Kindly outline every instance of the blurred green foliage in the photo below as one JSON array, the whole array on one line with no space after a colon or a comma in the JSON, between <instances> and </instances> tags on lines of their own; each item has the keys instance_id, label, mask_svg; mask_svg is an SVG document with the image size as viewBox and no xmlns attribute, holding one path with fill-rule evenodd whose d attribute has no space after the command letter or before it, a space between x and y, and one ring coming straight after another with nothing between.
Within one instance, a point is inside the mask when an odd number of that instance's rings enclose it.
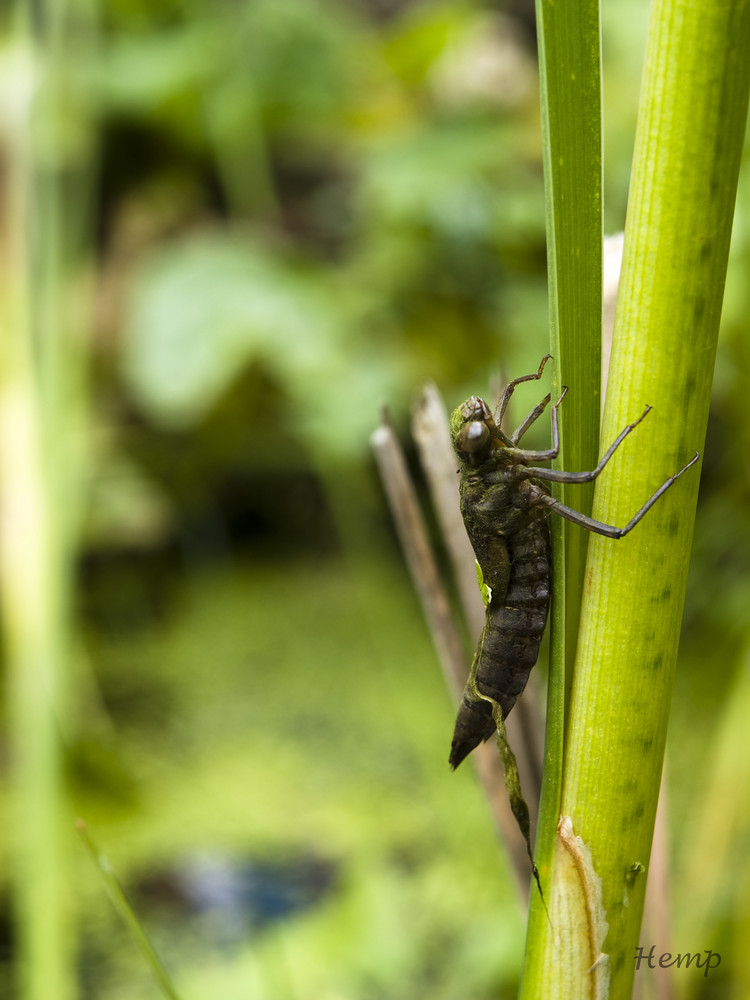
<instances>
[{"instance_id":1,"label":"blurred green foliage","mask_svg":"<svg viewBox=\"0 0 750 1000\"><path fill-rule=\"evenodd\" d=\"M105 144L104 188L121 211L148 212L140 236L150 252L140 254L123 349L130 391L156 421L199 421L251 359L276 372L305 413L304 425L329 448L361 451L372 413L382 397L407 398L413 383L427 376L456 380L474 378L504 322L506 285L517 271L542 298L543 223L531 53L517 45L516 67L524 77L519 104L518 79L507 78L508 95L475 93L468 78L464 95L448 90L452 61L472 59L471 45L497 43L496 60L513 42L512 25L460 4L408 8L400 18L380 26L333 3L285 2L223 5L175 19L151 34L115 33L96 84L105 108L113 118L116 191L107 192L109 161ZM128 170L127 142L154 159L145 177ZM126 219L114 212L110 237L116 243ZM466 329L472 330L471 351L454 349ZM163 377L177 351L184 363ZM171 242L154 238L177 229Z\"/></svg>"},{"instance_id":2,"label":"blurred green foliage","mask_svg":"<svg viewBox=\"0 0 750 1000\"><path fill-rule=\"evenodd\" d=\"M79 67L96 110L101 169L90 483L76 599L82 641L67 768L71 797L117 868L144 924L186 995L337 996L487 995L515 991L523 923L478 790L470 778L449 782L443 738L450 728L450 708L415 601L406 582L369 456L368 438L386 399L402 421L422 381L485 385L506 341L537 359L545 325L544 226L533 45L520 22L473 4L370 6L284 0L278 2L104 6L97 60ZM147 967L118 925L84 859L73 853L82 925L81 979L84 996L130 996L147 988ZM274 899L203 909L184 887L206 853L227 865L229 883L268 866L293 874L310 857L333 873L317 901L274 920ZM213 925L235 916L228 941ZM473 914L467 927L456 927L456 913Z\"/></svg>"},{"instance_id":3,"label":"blurred green foliage","mask_svg":"<svg viewBox=\"0 0 750 1000\"><path fill-rule=\"evenodd\" d=\"M219 0L101 0L96 58L71 59L70 74L97 114L89 148L101 148L96 254L97 280L87 512L75 599L79 644L67 743L70 794L125 883L184 995L332 1000L513 996L521 957L523 920L472 774L450 777L446 763L452 714L415 598L411 595L368 455L367 439L386 400L401 423L422 382L434 378L452 402L486 388L492 375L534 370L546 348L544 213L532 5L395 0ZM726 313L686 626L693 642L683 661L675 716L676 780L695 794L688 775L706 761L701 740L693 740L696 710L721 703L718 667L731 674L747 641L748 561L746 441L748 198L746 170ZM314 906L246 929L228 944L213 932L222 910L201 914L172 876L200 850L244 864L320 857L336 875ZM152 995L138 955L115 921L71 829L70 860L80 931L81 996L111 999ZM605 15L605 97L610 228L623 224L643 5L615 3ZM682 824L693 805L676 794L675 813Z\"/></svg>"}]
</instances>

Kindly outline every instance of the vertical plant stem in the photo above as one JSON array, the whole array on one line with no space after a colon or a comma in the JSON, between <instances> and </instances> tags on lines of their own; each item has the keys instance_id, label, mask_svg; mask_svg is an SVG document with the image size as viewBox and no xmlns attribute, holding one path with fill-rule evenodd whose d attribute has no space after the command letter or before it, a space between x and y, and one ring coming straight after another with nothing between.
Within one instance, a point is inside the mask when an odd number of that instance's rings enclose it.
<instances>
[{"instance_id":1,"label":"vertical plant stem","mask_svg":"<svg viewBox=\"0 0 750 1000\"><path fill-rule=\"evenodd\" d=\"M556 467L571 469L593 468L597 461L600 415L602 297L601 106L600 23L598 0L569 5L539 0L537 5L543 128L550 313L550 350L556 360L556 390L567 384L571 389L561 412L562 440ZM587 540L586 532L568 522L552 523L564 559L558 559L556 569L563 584L556 599L563 619L556 619L564 629L566 659L571 663L575 650ZM591 512L593 484L556 488L556 496L585 513Z\"/></svg>"},{"instance_id":2,"label":"vertical plant stem","mask_svg":"<svg viewBox=\"0 0 750 1000\"><path fill-rule=\"evenodd\" d=\"M650 402L655 408L597 482L593 516L610 524L624 524L658 484L703 447L737 180L750 90L750 5L744 0L656 0L652 11L626 228L624 259L603 430L606 444ZM582 854L591 859L587 875L591 898L609 927L605 937L602 922L590 943L590 961L605 953L591 972L583 961L576 968L554 947L545 956L537 998L599 996L606 987L601 968L609 967L609 997L626 1000L631 994L684 596L699 476L693 470L665 495L632 534L617 542L594 536L590 544L566 745L562 809ZM558 928L571 893L565 867L568 852L561 836L552 878L550 921Z\"/></svg>"},{"instance_id":3,"label":"vertical plant stem","mask_svg":"<svg viewBox=\"0 0 750 1000\"><path fill-rule=\"evenodd\" d=\"M68 47L87 38L87 0L15 4L15 33L6 53L8 70L4 75L2 145L7 168L3 193L0 389L0 535L0 585L9 681L9 726L13 781L12 844L12 889L17 932L18 993L22 1000L61 1000L73 994L70 893L65 878L61 731L64 727L74 538L79 511L76 494L84 388L86 282L82 254L90 189L88 131L75 88L81 50ZM77 30L69 31L74 14Z\"/></svg>"},{"instance_id":4,"label":"vertical plant stem","mask_svg":"<svg viewBox=\"0 0 750 1000\"><path fill-rule=\"evenodd\" d=\"M19 39L13 50L15 101L9 131L3 136L9 163L8 182L3 194L9 222L4 233L3 257L7 261L2 290L2 363L0 391L0 463L3 469L0 579L3 597L3 617L9 681L9 724L14 789L11 831L14 902L18 939L19 996L33 1000L62 997L68 992L63 937L61 831L61 765L55 711L60 683L61 659L52 516L43 451L43 417L33 358L33 326L27 219L30 185L30 151L26 141L32 90L32 62L30 50Z\"/></svg>"},{"instance_id":5,"label":"vertical plant stem","mask_svg":"<svg viewBox=\"0 0 750 1000\"><path fill-rule=\"evenodd\" d=\"M561 414L562 444L556 466L571 469L590 469L596 464L599 436L601 365L602 269L601 163L601 82L599 10L598 0L567 4L536 0L542 109L550 314L550 350L556 361L555 390L559 393L563 384L571 386ZM553 517L553 595L545 759L535 859L544 885L550 876L561 793L566 709L578 624L587 538L584 530ZM550 922L537 894L532 895L523 996L536 997L535 963L529 956L545 952ZM573 499L568 488L557 487L554 495L585 513L590 512L593 489L576 487Z\"/></svg>"}]
</instances>

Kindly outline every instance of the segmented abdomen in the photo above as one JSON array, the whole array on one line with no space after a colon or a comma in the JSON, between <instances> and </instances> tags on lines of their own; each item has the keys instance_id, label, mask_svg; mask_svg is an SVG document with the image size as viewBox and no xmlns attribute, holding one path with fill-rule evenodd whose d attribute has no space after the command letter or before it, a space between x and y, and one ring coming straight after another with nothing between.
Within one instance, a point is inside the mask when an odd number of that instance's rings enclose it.
<instances>
[{"instance_id":1,"label":"segmented abdomen","mask_svg":"<svg viewBox=\"0 0 750 1000\"><path fill-rule=\"evenodd\" d=\"M511 536L505 538L510 564L510 577L505 595L494 595L487 608L485 623L474 658L475 678L478 690L500 704L505 719L526 685L531 670L537 659L548 613L550 584L550 556L549 535L546 516L536 516ZM457 716L449 761L454 768L481 742L496 732L491 703L477 698L467 685Z\"/></svg>"}]
</instances>

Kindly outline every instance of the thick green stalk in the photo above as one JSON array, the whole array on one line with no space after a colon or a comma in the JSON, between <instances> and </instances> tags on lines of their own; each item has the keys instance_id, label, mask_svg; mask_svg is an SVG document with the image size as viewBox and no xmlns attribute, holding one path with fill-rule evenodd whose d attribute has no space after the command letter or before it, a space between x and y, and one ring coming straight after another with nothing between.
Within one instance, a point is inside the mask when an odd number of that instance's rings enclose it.
<instances>
[{"instance_id":1,"label":"thick green stalk","mask_svg":"<svg viewBox=\"0 0 750 1000\"><path fill-rule=\"evenodd\" d=\"M750 81L750 5L744 0L656 0L652 12L629 203L625 251L603 435L606 444L650 402L655 409L619 451L597 484L593 516L609 523L624 524L655 488L703 446ZM570 961L565 934L559 933L560 950L551 944L536 975L536 998L606 996L625 1000L631 993L676 658L699 477L695 466L658 503L631 535L617 542L594 536L589 547L579 641L573 680L561 813L571 820L559 839L548 903L551 923L560 932L569 927L576 901L588 943L577 964ZM570 858L578 851L578 863L571 872Z\"/></svg>"},{"instance_id":2,"label":"thick green stalk","mask_svg":"<svg viewBox=\"0 0 750 1000\"><path fill-rule=\"evenodd\" d=\"M1 141L7 167L2 190L5 226L0 235L5 266L0 277L0 511L0 577L5 648L8 672L9 737L12 765L11 878L15 918L18 995L26 1000L58 1000L74 994L69 904L73 898L65 883L64 840L63 756L60 735L66 724L66 693L75 528L81 511L77 499L81 419L84 411L84 362L87 320L84 246L81 239L88 220L90 134L74 84L78 63L69 57L73 38L79 60L89 21L87 2L45 3L16 3L16 32L7 49Z\"/></svg>"},{"instance_id":3,"label":"thick green stalk","mask_svg":"<svg viewBox=\"0 0 750 1000\"><path fill-rule=\"evenodd\" d=\"M0 558L4 639L8 671L9 733L13 764L13 806L11 832L13 900L18 932L17 960L19 995L34 1000L64 996L67 980L65 956L61 842L61 803L62 769L55 711L61 679L61 638L57 582L56 535L48 472L44 459L42 407L34 371L31 283L27 268L28 160L22 137L27 124L21 112L14 132L4 138L11 153L5 199L12 208L4 242L4 259L9 262L0 291L3 306L0 315L0 465L2 469L2 510ZM14 51L18 62L14 81L20 105L31 92L30 58L21 45Z\"/></svg>"},{"instance_id":4,"label":"thick green stalk","mask_svg":"<svg viewBox=\"0 0 750 1000\"><path fill-rule=\"evenodd\" d=\"M557 467L573 469L591 468L596 464L600 413L602 278L600 35L598 0L585 0L577 4L558 4L545 0L537 0L537 13L544 151L550 315L550 352L555 358L555 393L565 384L571 388L561 410L563 440ZM544 773L535 856L543 884L548 881L554 850L562 781L565 713L577 633L587 540L584 530L552 517L554 593L551 627L551 652ZM532 891L526 969L537 967L531 955L544 952L548 927L547 916L537 893ZM593 488L577 486L554 491L563 501L586 513L590 512ZM524 974L524 996L535 997L535 979Z\"/></svg>"}]
</instances>

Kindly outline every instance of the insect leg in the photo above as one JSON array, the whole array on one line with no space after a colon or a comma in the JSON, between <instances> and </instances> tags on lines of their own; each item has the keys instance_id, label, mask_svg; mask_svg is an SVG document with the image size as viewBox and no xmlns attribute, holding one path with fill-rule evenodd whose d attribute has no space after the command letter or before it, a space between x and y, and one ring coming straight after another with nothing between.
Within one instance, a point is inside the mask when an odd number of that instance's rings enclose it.
<instances>
[{"instance_id":1,"label":"insect leg","mask_svg":"<svg viewBox=\"0 0 750 1000\"><path fill-rule=\"evenodd\" d=\"M667 479L636 513L624 527L620 528L600 522L568 507L536 487L532 485L530 491L534 502L542 504L548 507L559 515L588 530L607 537L618 539L629 533L673 483L694 464L698 461L700 453L696 452L693 458L681 469Z\"/></svg>"},{"instance_id":2,"label":"insect leg","mask_svg":"<svg viewBox=\"0 0 750 1000\"><path fill-rule=\"evenodd\" d=\"M552 408L551 414L552 436L553 441L551 449L540 451L529 451L521 449L514 449L514 454L519 463L523 464L532 461L547 461L556 458L559 452L559 438L558 409L568 390L568 386L564 386L560 396ZM532 417L533 413L528 416Z\"/></svg>"},{"instance_id":3,"label":"insect leg","mask_svg":"<svg viewBox=\"0 0 750 1000\"><path fill-rule=\"evenodd\" d=\"M551 396L548 393L544 398L528 415L519 427L512 435L510 439L511 443L515 446L528 429L543 412L550 401Z\"/></svg>"},{"instance_id":4,"label":"insect leg","mask_svg":"<svg viewBox=\"0 0 750 1000\"><path fill-rule=\"evenodd\" d=\"M540 379L545 366L552 357L549 353L542 358L538 371L536 373L516 378L507 384L505 388L495 415L495 423L500 426L504 414L514 390L517 385L527 381Z\"/></svg>"},{"instance_id":5,"label":"insect leg","mask_svg":"<svg viewBox=\"0 0 750 1000\"><path fill-rule=\"evenodd\" d=\"M519 473L524 476L565 483L583 483L592 481L598 476L621 443L645 417L653 407L647 406L642 415L634 422L626 426L598 463L593 471L571 472L542 468L528 467Z\"/></svg>"}]
</instances>

